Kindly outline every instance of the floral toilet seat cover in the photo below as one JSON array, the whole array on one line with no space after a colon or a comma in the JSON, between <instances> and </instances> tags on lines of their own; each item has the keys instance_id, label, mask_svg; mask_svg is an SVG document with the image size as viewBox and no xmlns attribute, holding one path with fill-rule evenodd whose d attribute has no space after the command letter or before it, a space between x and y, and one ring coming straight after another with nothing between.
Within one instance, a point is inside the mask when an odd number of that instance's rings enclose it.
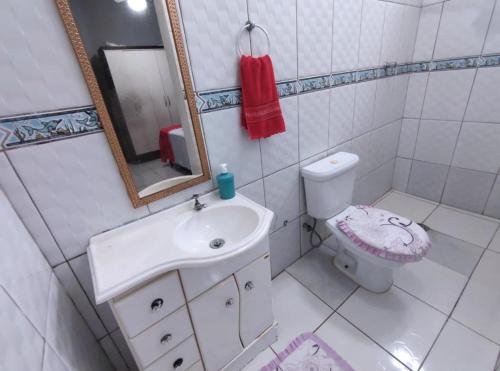
<instances>
[{"instance_id":1,"label":"floral toilet seat cover","mask_svg":"<svg viewBox=\"0 0 500 371\"><path fill-rule=\"evenodd\" d=\"M431 245L429 237L425 230L416 223L406 218L382 209L378 209L370 206L358 205L349 208L349 210L343 218L337 222L338 228L351 240L358 246L364 250L372 254L385 259L401 262L419 261L427 252Z\"/></svg>"}]
</instances>

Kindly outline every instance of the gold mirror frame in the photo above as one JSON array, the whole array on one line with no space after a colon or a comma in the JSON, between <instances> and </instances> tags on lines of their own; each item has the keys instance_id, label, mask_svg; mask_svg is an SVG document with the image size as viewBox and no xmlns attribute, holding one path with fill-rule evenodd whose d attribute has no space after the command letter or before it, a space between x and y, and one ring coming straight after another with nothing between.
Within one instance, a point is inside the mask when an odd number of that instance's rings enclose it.
<instances>
[{"instance_id":1,"label":"gold mirror frame","mask_svg":"<svg viewBox=\"0 0 500 371\"><path fill-rule=\"evenodd\" d=\"M210 172L198 113L196 107L195 96L191 78L176 5L176 0L165 0L179 65L196 142L201 164L202 172L200 176L147 196L140 198L119 142L89 59L69 5L69 0L54 0L61 16L66 30L79 63L101 123L132 203L135 208L142 206L196 185L210 180Z\"/></svg>"}]
</instances>

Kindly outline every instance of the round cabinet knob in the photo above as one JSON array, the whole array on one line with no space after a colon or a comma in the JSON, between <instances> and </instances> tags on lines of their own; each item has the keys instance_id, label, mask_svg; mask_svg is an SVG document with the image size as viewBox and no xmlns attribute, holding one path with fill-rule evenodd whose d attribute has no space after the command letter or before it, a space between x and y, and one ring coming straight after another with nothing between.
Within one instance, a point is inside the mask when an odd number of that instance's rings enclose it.
<instances>
[{"instance_id":1,"label":"round cabinet knob","mask_svg":"<svg viewBox=\"0 0 500 371\"><path fill-rule=\"evenodd\" d=\"M234 301L234 299L232 298L228 298L225 303L226 308L227 307L231 307L233 305Z\"/></svg>"},{"instance_id":2,"label":"round cabinet knob","mask_svg":"<svg viewBox=\"0 0 500 371\"><path fill-rule=\"evenodd\" d=\"M253 289L255 286L253 282L252 281L248 281L247 283L246 281L244 288L245 286L245 290L249 291Z\"/></svg>"},{"instance_id":3,"label":"round cabinet knob","mask_svg":"<svg viewBox=\"0 0 500 371\"><path fill-rule=\"evenodd\" d=\"M167 334L163 336L160 341L162 343L160 344L165 344L169 342L172 338L172 335L171 334Z\"/></svg>"},{"instance_id":4,"label":"round cabinet knob","mask_svg":"<svg viewBox=\"0 0 500 371\"><path fill-rule=\"evenodd\" d=\"M179 358L175 360L173 364L174 369L180 367L183 363L183 358Z\"/></svg>"},{"instance_id":5,"label":"round cabinet knob","mask_svg":"<svg viewBox=\"0 0 500 371\"><path fill-rule=\"evenodd\" d=\"M160 298L156 298L151 304L151 309L153 312L157 312L158 310L162 308L164 301L164 300Z\"/></svg>"}]
</instances>

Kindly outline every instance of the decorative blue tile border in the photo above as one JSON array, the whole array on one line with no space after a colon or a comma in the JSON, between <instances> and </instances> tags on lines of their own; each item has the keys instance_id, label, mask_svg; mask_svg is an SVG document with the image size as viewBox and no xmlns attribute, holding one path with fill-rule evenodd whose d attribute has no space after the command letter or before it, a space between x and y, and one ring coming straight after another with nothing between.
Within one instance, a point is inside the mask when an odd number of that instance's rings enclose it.
<instances>
[{"instance_id":1,"label":"decorative blue tile border","mask_svg":"<svg viewBox=\"0 0 500 371\"><path fill-rule=\"evenodd\" d=\"M468 57L383 66L370 69L342 72L326 75L302 78L297 80L278 81L277 88L280 98L300 94L388 77L412 73L500 66L500 54ZM27 115L0 119L0 150L32 143L49 141L100 130L103 130L94 106L89 106L76 109L53 112L35 115ZM198 112L202 113L239 106L241 102L241 88L231 88L200 92L196 92L196 104Z\"/></svg>"},{"instance_id":2,"label":"decorative blue tile border","mask_svg":"<svg viewBox=\"0 0 500 371\"><path fill-rule=\"evenodd\" d=\"M34 115L27 115L8 118L0 119L0 148L6 148L18 146L36 142L48 141L95 131L102 130L102 126L100 122L96 111L93 106L89 106L71 110L60 111Z\"/></svg>"},{"instance_id":3,"label":"decorative blue tile border","mask_svg":"<svg viewBox=\"0 0 500 371\"><path fill-rule=\"evenodd\" d=\"M370 69L343 72L326 75L302 78L297 80L283 81L277 83L277 87L280 98L292 95L301 94L345 85L411 73L435 71L452 70L497 66L500 66L500 54L494 55L467 57L442 60L415 62L404 64L397 64L378 67ZM201 92L197 93L197 104L198 112L202 113L239 106L241 102L241 88L235 88L233 89L216 90Z\"/></svg>"}]
</instances>

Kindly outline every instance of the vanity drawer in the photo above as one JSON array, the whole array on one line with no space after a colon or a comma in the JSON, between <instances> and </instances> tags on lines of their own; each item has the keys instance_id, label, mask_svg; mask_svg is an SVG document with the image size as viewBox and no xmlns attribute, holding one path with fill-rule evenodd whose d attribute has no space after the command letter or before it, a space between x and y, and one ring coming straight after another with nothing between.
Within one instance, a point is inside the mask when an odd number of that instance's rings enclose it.
<instances>
[{"instance_id":1,"label":"vanity drawer","mask_svg":"<svg viewBox=\"0 0 500 371\"><path fill-rule=\"evenodd\" d=\"M130 342L142 367L146 367L165 353L171 350L190 336L193 332L188 313L187 308L184 306L148 329L130 340Z\"/></svg>"},{"instance_id":2,"label":"vanity drawer","mask_svg":"<svg viewBox=\"0 0 500 371\"><path fill-rule=\"evenodd\" d=\"M143 371L181 371L190 370L195 363L200 360L200 357L195 338L193 335L180 344L148 367Z\"/></svg>"},{"instance_id":3,"label":"vanity drawer","mask_svg":"<svg viewBox=\"0 0 500 371\"><path fill-rule=\"evenodd\" d=\"M158 279L148 284L125 296L114 301L113 305L116 314L120 320L121 326L130 338L134 337L139 333L180 307L185 304L184 296L178 276L177 271L173 271L164 275Z\"/></svg>"}]
</instances>

